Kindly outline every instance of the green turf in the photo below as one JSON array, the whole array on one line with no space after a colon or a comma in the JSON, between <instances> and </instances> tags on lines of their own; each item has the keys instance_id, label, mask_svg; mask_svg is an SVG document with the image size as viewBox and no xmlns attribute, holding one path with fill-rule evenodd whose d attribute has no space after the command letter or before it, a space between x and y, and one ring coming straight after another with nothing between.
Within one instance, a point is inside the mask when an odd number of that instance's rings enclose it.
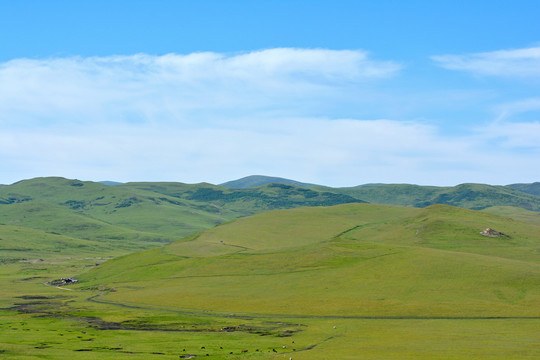
<instances>
[{"instance_id":1,"label":"green turf","mask_svg":"<svg viewBox=\"0 0 540 360\"><path fill-rule=\"evenodd\" d=\"M2 242L0 274L0 356L12 359L176 359L189 354L212 359L473 359L534 359L540 357L540 227L533 221L518 221L525 214L511 210L512 217L440 205L420 208L362 204L277 210L233 220L166 245L108 260L108 256L124 253L99 237L84 240L85 230L71 229L71 236L54 234L50 232L84 216L84 221L102 226L104 234L118 228L142 235L142 231L108 223L58 205L53 209L73 220L42 219L39 227L50 226L49 232L24 226L36 225L39 217L25 221L29 209L4 214L4 221L21 220L0 226ZM65 287L50 287L49 280L74 276L81 282ZM506 234L500 237L485 237L480 234L487 226ZM70 253L56 253L55 248L71 242ZM13 206L39 206L25 201L5 206ZM171 236L167 230L148 234Z\"/></svg>"}]
</instances>

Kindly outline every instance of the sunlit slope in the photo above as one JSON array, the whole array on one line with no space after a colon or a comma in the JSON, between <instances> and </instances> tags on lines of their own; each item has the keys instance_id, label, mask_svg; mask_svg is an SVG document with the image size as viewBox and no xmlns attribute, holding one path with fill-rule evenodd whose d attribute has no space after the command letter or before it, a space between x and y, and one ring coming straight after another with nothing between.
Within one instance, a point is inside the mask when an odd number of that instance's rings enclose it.
<instances>
[{"instance_id":1,"label":"sunlit slope","mask_svg":"<svg viewBox=\"0 0 540 360\"><path fill-rule=\"evenodd\" d=\"M137 231L159 233L163 237L172 237L169 241L215 225L239 216L227 210L220 211L209 206L188 201L183 201L160 194L137 189L128 189L117 186L109 186L99 183L59 178L37 178L26 180L0 189L0 217L7 216L14 211L14 205L23 204L41 204L41 206L56 207L59 217L72 216L83 216L89 219ZM37 210L27 214L27 219L41 216Z\"/></svg>"},{"instance_id":2,"label":"sunlit slope","mask_svg":"<svg viewBox=\"0 0 540 360\"><path fill-rule=\"evenodd\" d=\"M61 242L65 246L57 248L60 254L74 253L80 241L90 241L97 252L106 251L121 252L132 251L162 244L174 240L174 237L160 234L134 230L96 219L58 205L54 205L33 201L0 206L0 223L9 226L15 226L41 232L45 234L63 236L67 239ZM21 235L21 244L31 241L36 242L37 249L39 249L39 238L46 242L46 238L40 236L34 240L35 237L26 238ZM0 239L4 231L0 228ZM41 256L45 256L49 253L42 253ZM44 243L45 247L49 246Z\"/></svg>"},{"instance_id":3,"label":"sunlit slope","mask_svg":"<svg viewBox=\"0 0 540 360\"><path fill-rule=\"evenodd\" d=\"M30 229L16 226L0 225L0 263L28 259L44 258L51 256L84 256L90 254L94 255L105 249L112 251L114 246L104 244L100 242L76 238L48 233L41 230Z\"/></svg>"},{"instance_id":4,"label":"sunlit slope","mask_svg":"<svg viewBox=\"0 0 540 360\"><path fill-rule=\"evenodd\" d=\"M441 205L420 209L378 205L350 204L326 208L303 208L285 211L273 211L231 222L173 244L109 261L81 277L81 287L104 286L117 289L101 299L139 306L208 310L221 312L316 316L369 317L519 317L540 316L540 228L504 217ZM508 235L494 238L479 235L488 226Z\"/></svg>"},{"instance_id":5,"label":"sunlit slope","mask_svg":"<svg viewBox=\"0 0 540 360\"><path fill-rule=\"evenodd\" d=\"M519 207L509 206L493 206L482 210L489 213L500 215L512 218L516 220L533 224L540 226L540 212L527 210Z\"/></svg>"}]
</instances>

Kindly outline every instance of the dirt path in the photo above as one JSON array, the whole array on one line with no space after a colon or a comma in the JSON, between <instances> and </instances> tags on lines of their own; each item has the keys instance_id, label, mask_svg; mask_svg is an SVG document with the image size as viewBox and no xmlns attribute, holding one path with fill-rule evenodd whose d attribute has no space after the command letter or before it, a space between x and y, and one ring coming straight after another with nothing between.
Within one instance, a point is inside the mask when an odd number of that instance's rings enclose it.
<instances>
[{"instance_id":1,"label":"dirt path","mask_svg":"<svg viewBox=\"0 0 540 360\"><path fill-rule=\"evenodd\" d=\"M46 283L48 282L44 282L43 285L51 287L54 287L58 289L70 291L73 291L73 289L65 288L66 287L55 286L51 286L53 285Z\"/></svg>"}]
</instances>

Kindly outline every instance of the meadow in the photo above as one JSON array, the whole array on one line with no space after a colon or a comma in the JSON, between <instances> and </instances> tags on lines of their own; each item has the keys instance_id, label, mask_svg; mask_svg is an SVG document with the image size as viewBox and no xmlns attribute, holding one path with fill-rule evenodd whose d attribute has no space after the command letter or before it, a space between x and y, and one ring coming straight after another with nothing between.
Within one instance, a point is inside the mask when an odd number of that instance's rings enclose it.
<instances>
[{"instance_id":1,"label":"meadow","mask_svg":"<svg viewBox=\"0 0 540 360\"><path fill-rule=\"evenodd\" d=\"M125 255L125 249L104 251L104 246L75 248L62 254L39 244L70 240L53 233L48 241L35 242L36 253L2 250L0 351L3 357L17 359L58 359L72 357L79 359L162 359L195 358L226 359L434 359L534 359L540 356L540 225L532 213L505 207L494 210L506 216L442 205L419 208L366 204L345 204L331 207L309 207L269 211L227 222L164 245ZM10 240L13 246L38 236L35 230L3 225L1 238ZM78 283L61 287L50 286L50 280L72 276L78 279ZM480 234L487 226L503 233L501 237L487 237Z\"/></svg>"}]
</instances>

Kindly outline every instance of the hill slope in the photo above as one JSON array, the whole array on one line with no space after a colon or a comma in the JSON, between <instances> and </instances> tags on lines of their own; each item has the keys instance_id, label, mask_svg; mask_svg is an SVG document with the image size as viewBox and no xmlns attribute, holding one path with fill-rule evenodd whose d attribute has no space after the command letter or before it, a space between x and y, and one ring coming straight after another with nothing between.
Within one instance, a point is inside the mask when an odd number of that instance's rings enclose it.
<instances>
[{"instance_id":1,"label":"hill slope","mask_svg":"<svg viewBox=\"0 0 540 360\"><path fill-rule=\"evenodd\" d=\"M5 197L11 202L2 216L11 225L0 225L0 284L3 291L0 300L0 352L3 358L152 359L207 358L218 359L265 359L292 358L296 360L357 359L359 355L369 359L536 359L540 354L540 285L540 228L535 225L534 213L516 208L490 208L531 222L443 205L421 208L357 204L269 211L231 221L173 243L103 262L103 253L119 255L118 244L129 244L129 239L99 239L94 233L119 231L118 237L143 233L103 221L87 215L101 206L82 198L77 202L41 203L27 194ZM163 194L176 188L155 183L151 186L162 186L161 192L126 187L127 195L141 200L112 210L147 208L146 199L163 197L171 201L195 201ZM76 276L81 282L64 287L44 286L64 277ZM505 234L489 238L479 233L488 226ZM117 206L127 200L117 193L104 196ZM72 236L53 234L53 228L69 232ZM260 191L296 190L271 187ZM66 197L76 201L76 191ZM49 232L25 226L45 227Z\"/></svg>"},{"instance_id":2,"label":"hill slope","mask_svg":"<svg viewBox=\"0 0 540 360\"><path fill-rule=\"evenodd\" d=\"M535 183L527 184L522 184L524 183L519 184L515 184L507 185L507 187L523 192L534 195L539 196L540 196L540 182L533 182Z\"/></svg>"},{"instance_id":3,"label":"hill slope","mask_svg":"<svg viewBox=\"0 0 540 360\"><path fill-rule=\"evenodd\" d=\"M260 313L290 316L445 317L455 317L540 316L540 228L500 216L441 205L420 209L375 205L351 204L328 208L304 208L263 213L223 225L159 249L154 249L113 260L81 277L90 286L114 287L118 291L107 296L108 300L183 309L209 309L220 312ZM488 226L507 235L493 238L479 234ZM146 271L152 263L152 273Z\"/></svg>"},{"instance_id":4,"label":"hill slope","mask_svg":"<svg viewBox=\"0 0 540 360\"><path fill-rule=\"evenodd\" d=\"M375 184L373 185L365 185L349 188L338 188L333 191L373 203L405 206L424 207L435 204L444 204L477 210L487 208L491 206L514 206L535 211L540 211L540 197L504 186L496 186L481 184L463 184L452 187L446 187L424 186L404 184Z\"/></svg>"},{"instance_id":5,"label":"hill slope","mask_svg":"<svg viewBox=\"0 0 540 360\"><path fill-rule=\"evenodd\" d=\"M80 239L102 242L102 250L114 248L128 250L144 249L165 242L171 242L185 236L230 220L265 210L303 206L322 206L361 201L346 195L280 184L272 184L250 189L233 189L207 184L157 183L130 183L111 186L99 183L59 178L36 178L0 188L0 224L19 226Z\"/></svg>"},{"instance_id":6,"label":"hill slope","mask_svg":"<svg viewBox=\"0 0 540 360\"><path fill-rule=\"evenodd\" d=\"M308 187L313 190L317 189L322 191L347 195L357 199L371 203L405 206L424 207L435 204L445 204L477 210L495 206L512 206L534 211L540 211L540 183L526 184L515 184L504 186L495 186L483 184L462 184L451 187L423 186L408 184L368 184L345 188L335 188L311 184L302 183L292 180L275 177L259 176L250 176L222 184L223 186L239 188L250 188L270 183L291 184L298 186Z\"/></svg>"}]
</instances>

